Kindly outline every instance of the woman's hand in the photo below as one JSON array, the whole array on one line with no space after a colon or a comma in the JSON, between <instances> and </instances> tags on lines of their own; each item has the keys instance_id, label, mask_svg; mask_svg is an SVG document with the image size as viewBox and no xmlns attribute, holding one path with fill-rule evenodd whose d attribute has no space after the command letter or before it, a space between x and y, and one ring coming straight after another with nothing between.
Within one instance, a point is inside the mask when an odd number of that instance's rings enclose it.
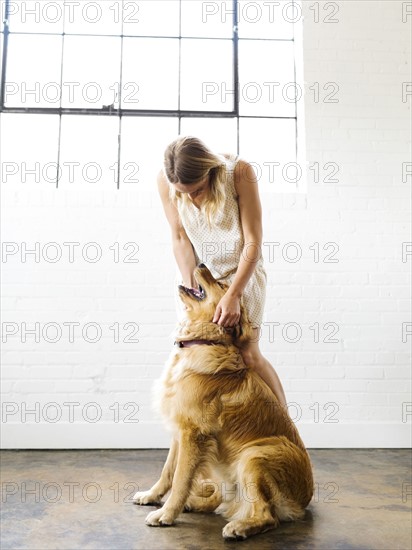
<instances>
[{"instance_id":1,"label":"woman's hand","mask_svg":"<svg viewBox=\"0 0 412 550\"><path fill-rule=\"evenodd\" d=\"M216 323L224 327L232 327L239 323L240 317L240 298L226 291L226 294L222 297L217 306L215 312L212 322Z\"/></svg>"}]
</instances>

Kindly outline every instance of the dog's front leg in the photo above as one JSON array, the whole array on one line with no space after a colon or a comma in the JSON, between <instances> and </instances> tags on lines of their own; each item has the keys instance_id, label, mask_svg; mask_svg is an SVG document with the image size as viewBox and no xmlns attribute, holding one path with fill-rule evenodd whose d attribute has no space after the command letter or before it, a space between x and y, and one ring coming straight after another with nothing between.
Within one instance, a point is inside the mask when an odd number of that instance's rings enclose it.
<instances>
[{"instance_id":1,"label":"dog's front leg","mask_svg":"<svg viewBox=\"0 0 412 550\"><path fill-rule=\"evenodd\" d=\"M158 504L161 502L161 498L167 493L172 485L172 482L176 466L178 451L178 443L176 438L173 438L171 444L169 452L160 477L153 487L147 491L140 491L136 493L133 498L133 503L143 505L152 504Z\"/></svg>"},{"instance_id":2,"label":"dog's front leg","mask_svg":"<svg viewBox=\"0 0 412 550\"><path fill-rule=\"evenodd\" d=\"M179 440L177 464L173 480L171 492L163 507L149 514L145 520L148 525L155 526L165 526L172 525L177 516L181 513L188 498L195 474L200 461L202 451L201 446L202 437L192 431L186 431L181 433Z\"/></svg>"}]
</instances>

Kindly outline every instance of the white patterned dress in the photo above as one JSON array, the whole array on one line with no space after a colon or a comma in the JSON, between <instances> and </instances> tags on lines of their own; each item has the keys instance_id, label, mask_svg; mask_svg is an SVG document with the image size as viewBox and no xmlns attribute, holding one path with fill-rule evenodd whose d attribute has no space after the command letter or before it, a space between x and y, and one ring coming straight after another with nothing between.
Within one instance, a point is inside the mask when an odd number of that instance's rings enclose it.
<instances>
[{"instance_id":1,"label":"white patterned dress","mask_svg":"<svg viewBox=\"0 0 412 550\"><path fill-rule=\"evenodd\" d=\"M238 157L234 159L227 159L226 198L222 209L213 221L211 229L209 229L204 213L190 201L184 216L178 200L178 209L182 224L193 246L197 264L204 263L209 269L214 277L225 283L230 284L234 278L244 244L244 240L236 189L234 183L234 170ZM267 275L264 266L262 254L256 264L255 269L242 294L249 320L254 327L259 327L264 317L264 310L266 294ZM175 299L177 315L180 317L184 309L178 294L177 285L182 283L181 274L177 270L175 280ZM251 257L255 251L251 249Z\"/></svg>"}]
</instances>

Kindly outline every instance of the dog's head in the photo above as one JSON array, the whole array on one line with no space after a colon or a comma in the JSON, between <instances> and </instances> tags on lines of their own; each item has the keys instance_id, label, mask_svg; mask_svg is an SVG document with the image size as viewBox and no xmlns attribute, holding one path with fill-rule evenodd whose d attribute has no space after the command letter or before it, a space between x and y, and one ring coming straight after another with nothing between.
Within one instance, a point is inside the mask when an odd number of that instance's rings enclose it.
<instances>
[{"instance_id":1,"label":"dog's head","mask_svg":"<svg viewBox=\"0 0 412 550\"><path fill-rule=\"evenodd\" d=\"M232 328L225 328L212 322L216 308L220 300L228 290L229 285L216 280L207 267L203 264L199 264L194 271L195 278L200 288L199 295L192 290L182 285L178 285L179 295L185 306L185 325L189 328L190 332L195 331L197 335L193 338L200 338L228 343L232 343L240 347L244 345L250 341L253 335L251 326L242 299L240 301L241 316L238 325Z\"/></svg>"}]
</instances>

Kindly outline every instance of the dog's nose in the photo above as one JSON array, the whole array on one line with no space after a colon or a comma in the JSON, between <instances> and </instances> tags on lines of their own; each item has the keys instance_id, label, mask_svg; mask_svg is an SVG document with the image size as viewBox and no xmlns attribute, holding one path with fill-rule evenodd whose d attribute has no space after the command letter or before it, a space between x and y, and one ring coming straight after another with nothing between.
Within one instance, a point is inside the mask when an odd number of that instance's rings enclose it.
<instances>
[{"instance_id":1,"label":"dog's nose","mask_svg":"<svg viewBox=\"0 0 412 550\"><path fill-rule=\"evenodd\" d=\"M204 263L201 263L197 265L199 266L197 267L201 268L205 268L206 267Z\"/></svg>"}]
</instances>

